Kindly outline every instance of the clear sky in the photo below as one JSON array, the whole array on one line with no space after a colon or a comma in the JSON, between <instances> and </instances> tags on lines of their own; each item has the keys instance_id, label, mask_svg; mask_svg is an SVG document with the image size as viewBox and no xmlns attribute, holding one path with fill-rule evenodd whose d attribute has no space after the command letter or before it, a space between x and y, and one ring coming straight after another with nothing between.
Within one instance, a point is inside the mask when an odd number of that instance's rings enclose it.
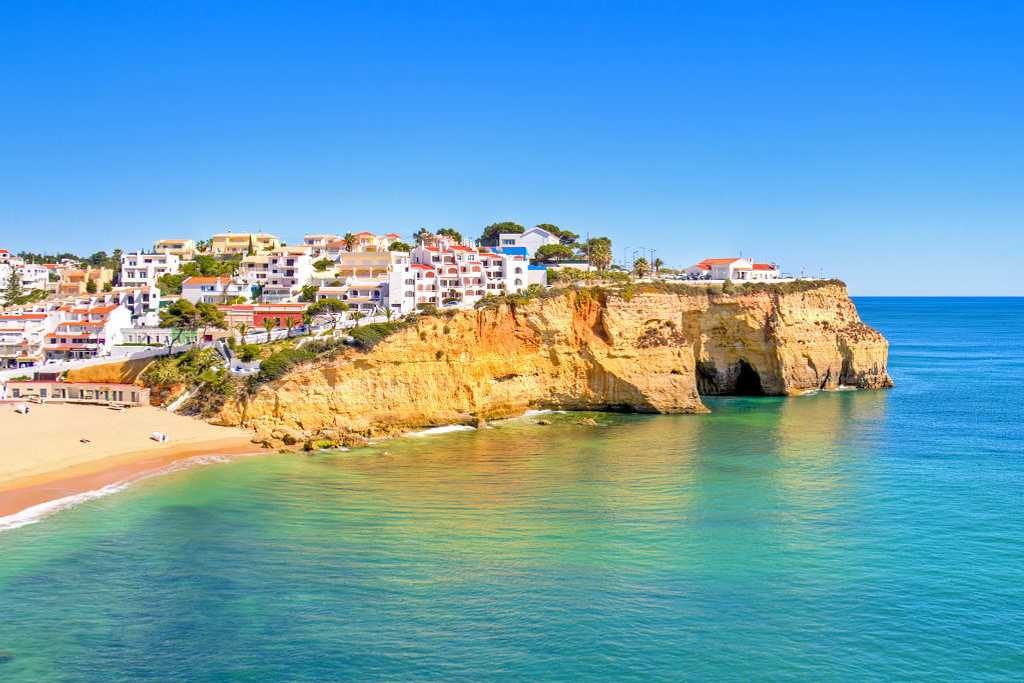
<instances>
[{"instance_id":1,"label":"clear sky","mask_svg":"<svg viewBox=\"0 0 1024 683\"><path fill-rule=\"evenodd\" d=\"M1024 294L1019 265L1024 237L1024 4L1020 2L757 2L404 3L9 2L0 13L0 247L38 251L146 248L158 237L205 237L224 228L268 230L294 242L305 232L367 229L411 234L416 228L452 226L474 236L490 221L552 222L578 232L611 236L621 259L624 247L652 247L670 266L739 253L781 263L787 271L841 276L855 294Z\"/></svg>"}]
</instances>

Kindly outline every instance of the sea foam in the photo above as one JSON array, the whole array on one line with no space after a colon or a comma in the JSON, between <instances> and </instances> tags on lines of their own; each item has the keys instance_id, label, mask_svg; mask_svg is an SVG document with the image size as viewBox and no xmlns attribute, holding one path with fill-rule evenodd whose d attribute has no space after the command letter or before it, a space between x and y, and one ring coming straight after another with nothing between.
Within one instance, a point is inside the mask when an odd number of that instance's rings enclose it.
<instances>
[{"instance_id":1,"label":"sea foam","mask_svg":"<svg viewBox=\"0 0 1024 683\"><path fill-rule=\"evenodd\" d=\"M123 491L133 484L155 477L200 466L230 462L233 458L217 455L202 455L173 462L162 468L119 482L112 483L98 489L82 492L35 505L10 515L0 517L0 533L36 523L57 512Z\"/></svg>"}]
</instances>

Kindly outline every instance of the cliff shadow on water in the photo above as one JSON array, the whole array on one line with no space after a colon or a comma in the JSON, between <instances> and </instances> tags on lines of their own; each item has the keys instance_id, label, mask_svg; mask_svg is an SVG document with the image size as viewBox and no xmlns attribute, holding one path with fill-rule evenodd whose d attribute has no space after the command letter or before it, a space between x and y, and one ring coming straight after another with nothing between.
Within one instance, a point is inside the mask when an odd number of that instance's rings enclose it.
<instances>
[{"instance_id":1,"label":"cliff shadow on water","mask_svg":"<svg viewBox=\"0 0 1024 683\"><path fill-rule=\"evenodd\" d=\"M887 371L887 341L876 331L862 322L841 281L815 281L742 287L728 293L704 286L660 284L550 291L537 298L511 297L492 299L476 309L442 316L422 316L396 329L370 349L336 349L224 403L212 417L217 423L249 426L274 446L287 434L291 442L380 436L445 424L474 424L539 408L677 413L707 413L701 395L793 395L814 389L834 389L844 385L868 389L892 386Z\"/></svg>"}]
</instances>

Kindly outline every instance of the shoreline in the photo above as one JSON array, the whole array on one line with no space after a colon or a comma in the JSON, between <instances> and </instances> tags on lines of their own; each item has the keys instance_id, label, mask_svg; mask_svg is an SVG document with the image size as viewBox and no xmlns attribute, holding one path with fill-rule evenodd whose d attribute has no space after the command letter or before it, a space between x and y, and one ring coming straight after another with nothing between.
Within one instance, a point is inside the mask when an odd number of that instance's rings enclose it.
<instances>
[{"instance_id":1,"label":"shoreline","mask_svg":"<svg viewBox=\"0 0 1024 683\"><path fill-rule=\"evenodd\" d=\"M268 452L260 449L242 436L204 442L195 442L146 451L137 451L113 455L94 461L0 483L0 518L17 514L35 506L102 489L111 485L126 484L143 478L177 462L199 456L235 456L256 455Z\"/></svg>"},{"instance_id":2,"label":"shoreline","mask_svg":"<svg viewBox=\"0 0 1024 683\"><path fill-rule=\"evenodd\" d=\"M4 433L4 447L0 453L0 517L8 517L35 506L133 481L180 461L199 456L236 456L266 452L251 441L252 434L244 429L214 426L196 419L149 407L140 407L121 412L114 412L99 406L56 404L33 405L30 415L19 415L6 406L0 406L0 433ZM158 443L148 437L157 430L172 437L169 443Z\"/></svg>"}]
</instances>

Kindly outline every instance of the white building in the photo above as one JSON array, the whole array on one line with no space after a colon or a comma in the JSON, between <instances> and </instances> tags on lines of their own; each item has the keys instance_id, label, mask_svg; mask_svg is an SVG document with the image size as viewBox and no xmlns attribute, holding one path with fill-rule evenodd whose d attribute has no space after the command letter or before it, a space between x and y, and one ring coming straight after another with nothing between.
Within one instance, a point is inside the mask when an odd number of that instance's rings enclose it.
<instances>
[{"instance_id":1,"label":"white building","mask_svg":"<svg viewBox=\"0 0 1024 683\"><path fill-rule=\"evenodd\" d=\"M60 313L56 308L36 307L38 308L0 313L0 368L12 368L27 367L41 363L45 358L44 346L47 334L55 329L60 319Z\"/></svg>"},{"instance_id":2,"label":"white building","mask_svg":"<svg viewBox=\"0 0 1024 683\"><path fill-rule=\"evenodd\" d=\"M46 290L49 280L49 271L44 265L24 263L19 257L13 257L4 263L0 263L0 289L6 288L12 276L18 278L22 289L26 294L33 290Z\"/></svg>"},{"instance_id":3,"label":"white building","mask_svg":"<svg viewBox=\"0 0 1024 683\"><path fill-rule=\"evenodd\" d=\"M742 281L740 282L778 280L781 276L777 264L763 263L755 263L750 258L736 258L716 258L706 259L686 269L687 275L693 279Z\"/></svg>"},{"instance_id":4,"label":"white building","mask_svg":"<svg viewBox=\"0 0 1024 683\"><path fill-rule=\"evenodd\" d=\"M120 285L128 287L155 287L159 278L164 275L179 273L181 259L178 255L170 253L154 253L150 254L137 252L121 255L121 262Z\"/></svg>"},{"instance_id":5,"label":"white building","mask_svg":"<svg viewBox=\"0 0 1024 683\"><path fill-rule=\"evenodd\" d=\"M112 346L120 344L122 340L122 330L131 324L131 312L125 307L118 304L107 304L102 306L76 305L61 306L62 317L53 332L46 335L44 347L46 360L65 360L91 358L108 354Z\"/></svg>"},{"instance_id":6,"label":"white building","mask_svg":"<svg viewBox=\"0 0 1024 683\"><path fill-rule=\"evenodd\" d=\"M472 305L485 296L519 292L526 289L530 285L529 263L525 248L521 246L493 249L478 249L456 244L448 238L437 238L429 245L420 245L413 250L411 270L414 282L414 299L417 306L422 304L447 305Z\"/></svg>"},{"instance_id":7,"label":"white building","mask_svg":"<svg viewBox=\"0 0 1024 683\"><path fill-rule=\"evenodd\" d=\"M302 287L309 283L313 270L311 254L311 248L303 245L294 247L278 247L269 254L267 283L263 286L262 297L263 301L269 303L280 303L294 301L300 293Z\"/></svg>"},{"instance_id":8,"label":"white building","mask_svg":"<svg viewBox=\"0 0 1024 683\"><path fill-rule=\"evenodd\" d=\"M382 309L389 308L398 315L412 311L414 307L414 279L410 269L410 255L405 252L373 251L356 251L342 253L328 284L318 287L317 300L331 298L340 300L349 304L351 310L370 315L380 313ZM327 278L314 278L314 282L324 282Z\"/></svg>"},{"instance_id":9,"label":"white building","mask_svg":"<svg viewBox=\"0 0 1024 683\"><path fill-rule=\"evenodd\" d=\"M537 250L543 246L560 244L559 237L548 231L538 227L534 227L522 233L499 233L498 247L525 247L528 259L532 259Z\"/></svg>"},{"instance_id":10,"label":"white building","mask_svg":"<svg viewBox=\"0 0 1024 683\"><path fill-rule=\"evenodd\" d=\"M131 313L133 325L138 327L159 325L159 313L161 298L161 293L158 287L142 286L144 287L117 287L105 295L105 299L109 302L117 303L126 307Z\"/></svg>"},{"instance_id":11,"label":"white building","mask_svg":"<svg viewBox=\"0 0 1024 683\"><path fill-rule=\"evenodd\" d=\"M248 285L263 287L268 283L270 272L270 254L252 254L243 257L238 270L237 278Z\"/></svg>"},{"instance_id":12,"label":"white building","mask_svg":"<svg viewBox=\"0 0 1024 683\"><path fill-rule=\"evenodd\" d=\"M235 281L227 276L212 277L200 276L192 276L183 280L181 297L193 304L201 303L224 304L231 303L239 297L247 301L251 298L251 288L246 284L240 281Z\"/></svg>"},{"instance_id":13,"label":"white building","mask_svg":"<svg viewBox=\"0 0 1024 683\"><path fill-rule=\"evenodd\" d=\"M315 257L321 255L326 249L329 243L338 241L342 238L336 234L320 233L314 234L305 234L303 240L303 244L311 249L311 255Z\"/></svg>"},{"instance_id":14,"label":"white building","mask_svg":"<svg viewBox=\"0 0 1024 683\"><path fill-rule=\"evenodd\" d=\"M189 261L194 259L196 252L196 244L194 240L190 239L163 239L154 243L154 252L160 254L172 254L177 256L184 261Z\"/></svg>"}]
</instances>

